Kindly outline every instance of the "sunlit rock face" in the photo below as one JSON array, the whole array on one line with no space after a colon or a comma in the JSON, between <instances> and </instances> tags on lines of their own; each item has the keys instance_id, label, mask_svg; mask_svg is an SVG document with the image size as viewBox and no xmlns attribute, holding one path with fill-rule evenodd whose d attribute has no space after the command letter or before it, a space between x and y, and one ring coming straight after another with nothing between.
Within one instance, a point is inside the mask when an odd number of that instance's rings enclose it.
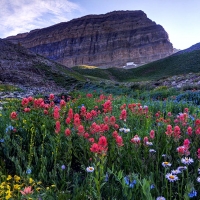
<instances>
[{"instance_id":1,"label":"sunlit rock face","mask_svg":"<svg viewBox=\"0 0 200 200\"><path fill-rule=\"evenodd\" d=\"M148 18L146 14L142 11L116 11L105 14L99 15L90 15L68 21L46 28L34 30L28 33L19 34L16 36L7 37L6 39L12 42L17 43L29 49L35 53L37 53L62 64L68 67L72 67L76 65L94 65L102 68L115 67L124 67L128 63L132 62L136 66L151 62L163 58L172 54L173 52L173 47L169 40L168 34L167 33L162 26L157 24Z\"/></svg>"}]
</instances>

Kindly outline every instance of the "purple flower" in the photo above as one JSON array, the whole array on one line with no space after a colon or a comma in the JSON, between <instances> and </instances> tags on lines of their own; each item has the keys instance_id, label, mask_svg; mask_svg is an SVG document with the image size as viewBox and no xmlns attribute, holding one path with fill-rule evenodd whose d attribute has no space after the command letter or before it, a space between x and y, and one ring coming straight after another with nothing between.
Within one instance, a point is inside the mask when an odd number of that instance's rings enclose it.
<instances>
[{"instance_id":1,"label":"purple flower","mask_svg":"<svg viewBox=\"0 0 200 200\"><path fill-rule=\"evenodd\" d=\"M63 170L65 170L66 167L64 166L66 165L62 165L61 168Z\"/></svg>"}]
</instances>

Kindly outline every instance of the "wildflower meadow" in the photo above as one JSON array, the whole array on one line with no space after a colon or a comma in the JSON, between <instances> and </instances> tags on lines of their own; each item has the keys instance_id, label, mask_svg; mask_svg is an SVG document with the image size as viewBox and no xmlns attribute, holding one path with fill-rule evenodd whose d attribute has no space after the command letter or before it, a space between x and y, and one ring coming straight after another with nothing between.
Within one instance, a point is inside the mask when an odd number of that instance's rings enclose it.
<instances>
[{"instance_id":1,"label":"wildflower meadow","mask_svg":"<svg viewBox=\"0 0 200 200\"><path fill-rule=\"evenodd\" d=\"M50 94L48 98L36 97L28 97L21 100L13 100L6 104L0 112L0 199L47 200L144 200L177 200L200 199L200 110L199 106L180 101L168 100L139 100L126 96L116 96L94 93L75 93L70 97L63 96L56 103L54 94Z\"/></svg>"}]
</instances>

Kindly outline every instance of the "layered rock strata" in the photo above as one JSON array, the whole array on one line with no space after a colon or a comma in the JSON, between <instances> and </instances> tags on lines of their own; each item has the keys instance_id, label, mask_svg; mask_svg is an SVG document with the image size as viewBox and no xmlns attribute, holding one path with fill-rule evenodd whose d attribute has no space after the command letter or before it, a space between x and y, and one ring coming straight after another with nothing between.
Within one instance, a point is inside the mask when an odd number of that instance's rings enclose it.
<instances>
[{"instance_id":1,"label":"layered rock strata","mask_svg":"<svg viewBox=\"0 0 200 200\"><path fill-rule=\"evenodd\" d=\"M78 65L94 65L102 68L113 67L123 67L128 63L132 63L136 66L151 62L163 58L172 54L173 52L173 47L169 40L168 34L161 25L158 25L147 17L147 15L142 11L115 11L106 14L98 15L90 15L68 21L46 28L34 30L28 33L19 34L16 36L12 36L7 38L9 41L20 44L34 52L60 63L68 67L72 67Z\"/></svg>"}]
</instances>

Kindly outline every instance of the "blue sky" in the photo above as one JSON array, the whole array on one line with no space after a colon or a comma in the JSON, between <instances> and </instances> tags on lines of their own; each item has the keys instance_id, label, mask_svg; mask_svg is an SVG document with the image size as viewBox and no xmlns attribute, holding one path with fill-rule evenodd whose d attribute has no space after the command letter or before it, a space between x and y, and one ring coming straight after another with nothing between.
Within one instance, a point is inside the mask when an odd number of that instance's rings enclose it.
<instances>
[{"instance_id":1,"label":"blue sky","mask_svg":"<svg viewBox=\"0 0 200 200\"><path fill-rule=\"evenodd\" d=\"M63 22L89 14L102 14L116 10L142 10L148 15L146 16L158 24L162 25L169 35L169 38L175 48L184 49L189 47L194 44L200 42L200 0L0 0L0 38L4 38L11 35L15 35L19 33L29 32L30 30L47 27L57 23Z\"/></svg>"}]
</instances>

